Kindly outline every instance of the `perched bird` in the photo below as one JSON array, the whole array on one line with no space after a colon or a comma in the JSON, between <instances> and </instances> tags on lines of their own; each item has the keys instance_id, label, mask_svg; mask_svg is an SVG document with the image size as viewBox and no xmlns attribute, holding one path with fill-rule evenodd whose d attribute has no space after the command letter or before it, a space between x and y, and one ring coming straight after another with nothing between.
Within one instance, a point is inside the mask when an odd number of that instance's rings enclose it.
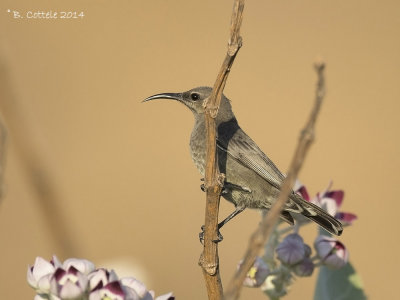
<instances>
[{"instance_id":1,"label":"perched bird","mask_svg":"<svg viewBox=\"0 0 400 300\"><path fill-rule=\"evenodd\" d=\"M261 209L269 209L277 198L283 181L284 176L275 165L262 151L257 145L240 127L231 107L230 100L222 95L219 111L215 120L217 133L217 150L219 171L225 175L225 181L221 195L235 205L235 211L219 224L219 228L246 208ZM198 87L182 93L160 93L147 98L142 102L158 99L172 99L182 103L193 112L195 120L195 124L191 134L190 143L191 156L197 168L203 176L205 175L206 153L206 134L204 101L211 95L212 87ZM319 207L303 199L299 194L292 192L281 214L281 219L292 225L298 213L313 221L332 234L338 235L342 234L342 224L337 220Z\"/></svg>"}]
</instances>

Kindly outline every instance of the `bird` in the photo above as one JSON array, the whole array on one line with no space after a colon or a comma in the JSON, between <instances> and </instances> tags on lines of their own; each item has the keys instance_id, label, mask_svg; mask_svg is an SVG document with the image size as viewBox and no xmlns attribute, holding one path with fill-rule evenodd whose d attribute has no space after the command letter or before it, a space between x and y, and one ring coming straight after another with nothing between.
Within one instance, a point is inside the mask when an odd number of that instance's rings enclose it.
<instances>
[{"instance_id":1,"label":"bird","mask_svg":"<svg viewBox=\"0 0 400 300\"><path fill-rule=\"evenodd\" d=\"M219 110L215 120L217 136L216 141L219 172L225 174L221 196L233 204L236 208L228 217L218 224L218 230L234 217L247 208L254 209L268 210L277 199L285 176L259 147L241 128L232 110L231 101L222 93ZM204 86L194 88L185 92L177 93L159 93L146 98L141 102L146 102L158 99L164 99L175 100L183 104L192 111L195 121L190 140L190 151L193 162L203 177L205 176L206 157L207 153L206 144L205 102L212 92L212 88ZM341 235L343 228L340 222L321 208L303 199L300 194L291 191L288 199L281 213L280 218L291 225L295 225L295 220L302 220L302 216L316 223L331 234Z\"/></svg>"}]
</instances>

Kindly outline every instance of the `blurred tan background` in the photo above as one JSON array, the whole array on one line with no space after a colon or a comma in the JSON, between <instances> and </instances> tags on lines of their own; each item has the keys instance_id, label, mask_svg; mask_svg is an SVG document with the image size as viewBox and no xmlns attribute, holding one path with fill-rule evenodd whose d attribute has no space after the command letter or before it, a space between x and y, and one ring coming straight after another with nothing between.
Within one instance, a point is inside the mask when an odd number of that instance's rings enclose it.
<instances>
[{"instance_id":1,"label":"blurred tan background","mask_svg":"<svg viewBox=\"0 0 400 300\"><path fill-rule=\"evenodd\" d=\"M204 221L204 195L200 190L200 177L189 156L188 144L193 122L191 112L176 102L161 101L144 104L140 101L150 95L161 92L179 92L200 85L212 85L225 53L232 5L232 1L44 1L26 1L2 0L0 4L0 55L1 63L0 102L3 121L9 129L4 172L4 197L0 205L0 292L3 299L32 299L34 294L25 281L26 268L39 256L50 259L53 253L64 259L71 256L84 257L106 267L116 267L118 272L138 277L158 294L173 291L178 299L206 299L201 271L197 264L202 248L198 240L198 232ZM233 67L225 92L233 101L234 110L242 126L283 171L287 169L299 134L312 105L316 77L311 65L316 55L323 55L327 63L327 96L317 126L317 137L300 176L312 195L324 189L332 178L333 188L346 190L343 210L356 213L360 219L346 229L341 239L349 248L351 260L363 279L367 294L373 299L392 299L397 281L400 245L398 231L400 147L399 135L400 123L400 1L328 1L304 0L300 1L246 1L242 32L244 43ZM243 253L250 234L259 222L257 211L247 211L222 230L225 239L220 245L220 258L223 283L227 283ZM61 20L13 19L7 9L21 11L84 11L84 19ZM315 275L311 278L298 279L287 299L312 299ZM244 289L241 299L266 299L260 290ZM234 207L223 200L220 217L225 217ZM304 231L310 244L315 236L315 227L311 226Z\"/></svg>"}]
</instances>

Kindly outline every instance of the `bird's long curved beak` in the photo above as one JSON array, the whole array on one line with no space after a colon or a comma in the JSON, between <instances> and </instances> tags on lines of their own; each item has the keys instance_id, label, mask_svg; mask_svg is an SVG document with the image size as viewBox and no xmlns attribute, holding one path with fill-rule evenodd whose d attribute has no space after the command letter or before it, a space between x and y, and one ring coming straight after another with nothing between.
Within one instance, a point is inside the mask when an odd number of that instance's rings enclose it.
<instances>
[{"instance_id":1,"label":"bird's long curved beak","mask_svg":"<svg viewBox=\"0 0 400 300\"><path fill-rule=\"evenodd\" d=\"M183 100L183 96L182 93L161 93L149 97L143 100L142 102L146 102L151 100L160 99L169 99L181 101Z\"/></svg>"}]
</instances>

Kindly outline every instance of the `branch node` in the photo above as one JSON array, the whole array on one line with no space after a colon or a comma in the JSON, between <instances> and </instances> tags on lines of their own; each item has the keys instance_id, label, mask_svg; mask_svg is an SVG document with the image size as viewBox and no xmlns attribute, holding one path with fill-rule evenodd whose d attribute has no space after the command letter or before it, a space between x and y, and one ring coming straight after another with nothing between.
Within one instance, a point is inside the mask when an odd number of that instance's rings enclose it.
<instances>
[{"instance_id":1,"label":"branch node","mask_svg":"<svg viewBox=\"0 0 400 300\"><path fill-rule=\"evenodd\" d=\"M305 128L301 131L300 140L304 140L308 142L313 142L315 137L315 134L313 128Z\"/></svg>"},{"instance_id":2,"label":"branch node","mask_svg":"<svg viewBox=\"0 0 400 300\"><path fill-rule=\"evenodd\" d=\"M200 257L198 263L202 268L208 275L213 276L216 274L218 266L218 264L214 264L206 262L202 253Z\"/></svg>"},{"instance_id":3,"label":"branch node","mask_svg":"<svg viewBox=\"0 0 400 300\"><path fill-rule=\"evenodd\" d=\"M210 115L214 120L218 114L219 108L216 106L212 106L209 111Z\"/></svg>"},{"instance_id":4,"label":"branch node","mask_svg":"<svg viewBox=\"0 0 400 300\"><path fill-rule=\"evenodd\" d=\"M230 40L228 43L228 52L227 52L229 56L234 56L239 50L242 46L242 37L240 36L238 36L237 41L233 41L232 44Z\"/></svg>"},{"instance_id":5,"label":"branch node","mask_svg":"<svg viewBox=\"0 0 400 300\"><path fill-rule=\"evenodd\" d=\"M324 59L320 56L319 56L315 59L314 66L315 70L318 72L319 72L323 71L325 67L325 63Z\"/></svg>"}]
</instances>

